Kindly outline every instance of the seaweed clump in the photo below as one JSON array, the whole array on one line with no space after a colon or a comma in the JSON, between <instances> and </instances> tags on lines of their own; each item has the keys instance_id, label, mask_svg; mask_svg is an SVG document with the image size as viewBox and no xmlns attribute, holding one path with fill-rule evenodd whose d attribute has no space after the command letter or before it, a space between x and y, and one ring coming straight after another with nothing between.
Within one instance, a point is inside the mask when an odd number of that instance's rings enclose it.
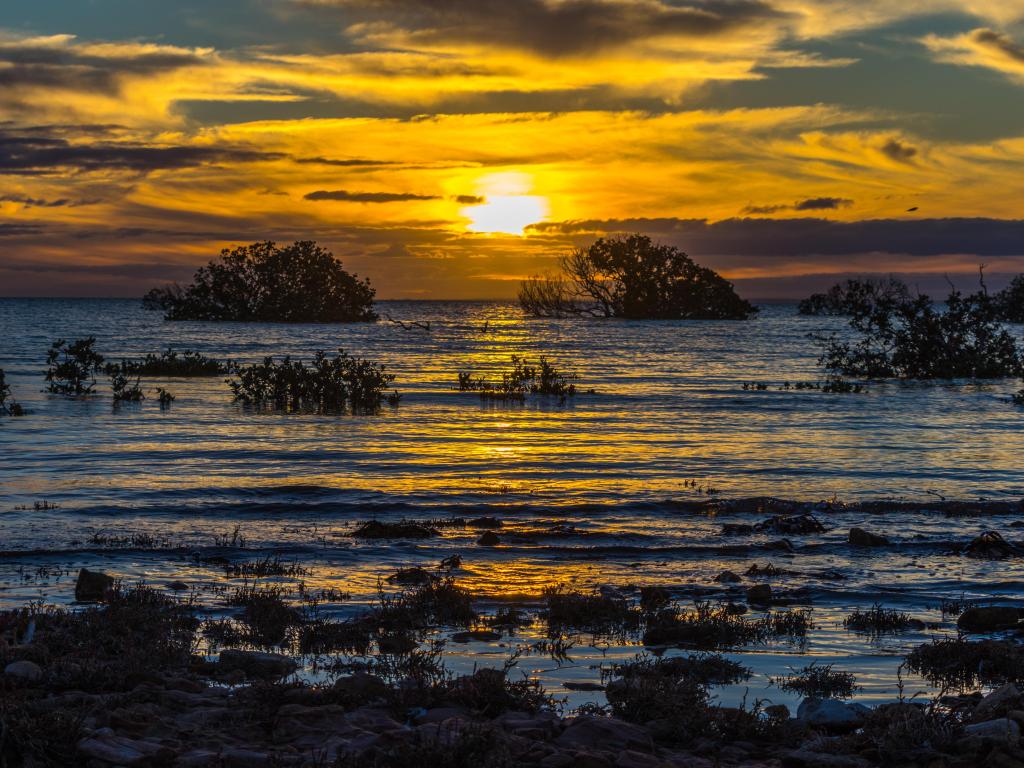
<instances>
[{"instance_id":1,"label":"seaweed clump","mask_svg":"<svg viewBox=\"0 0 1024 768\"><path fill-rule=\"evenodd\" d=\"M483 377L474 377L471 372L461 370L458 374L458 391L477 391L481 398L492 400L513 400L522 401L529 394L559 397L563 400L578 393L574 382L579 377L574 373L567 373L559 370L542 355L535 366L525 358L513 354L511 359L512 365L511 369L502 373L500 381L493 382Z\"/></svg>"},{"instance_id":2,"label":"seaweed clump","mask_svg":"<svg viewBox=\"0 0 1024 768\"><path fill-rule=\"evenodd\" d=\"M398 404L400 396L397 392L385 393L396 377L386 372L383 366L366 360L355 358L340 350L337 356L329 357L322 351L317 352L310 366L286 356L280 363L267 356L262 363L238 367L236 380L227 380L236 401L252 407L285 410L311 410L317 412L371 411L380 407L384 401L393 406Z\"/></svg>"},{"instance_id":3,"label":"seaweed clump","mask_svg":"<svg viewBox=\"0 0 1024 768\"><path fill-rule=\"evenodd\" d=\"M697 601L692 610L667 609L661 612L649 622L643 637L644 644L649 646L672 645L702 649L726 648L765 642L776 637L803 638L813 626L809 610L773 611L758 619L749 619L737 614L727 605L716 606L708 602Z\"/></svg>"},{"instance_id":4,"label":"seaweed clump","mask_svg":"<svg viewBox=\"0 0 1024 768\"><path fill-rule=\"evenodd\" d=\"M641 611L632 605L623 597L596 593L590 594L559 585L544 589L543 594L546 601L546 618L549 628L555 636L565 629L601 634L617 633L622 634L639 628L642 616Z\"/></svg>"},{"instance_id":5,"label":"seaweed clump","mask_svg":"<svg viewBox=\"0 0 1024 768\"><path fill-rule=\"evenodd\" d=\"M843 624L846 628L854 631L876 635L899 632L904 630L923 628L923 623L907 614L893 609L885 608L876 602L871 608L863 610L859 608L855 609L844 619Z\"/></svg>"}]
</instances>

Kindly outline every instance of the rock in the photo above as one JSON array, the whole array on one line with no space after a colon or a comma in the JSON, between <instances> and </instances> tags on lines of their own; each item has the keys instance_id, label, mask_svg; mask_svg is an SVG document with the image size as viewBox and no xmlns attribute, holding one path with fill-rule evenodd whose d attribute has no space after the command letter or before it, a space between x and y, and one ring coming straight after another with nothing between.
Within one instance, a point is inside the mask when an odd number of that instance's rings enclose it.
<instances>
[{"instance_id":1,"label":"rock","mask_svg":"<svg viewBox=\"0 0 1024 768\"><path fill-rule=\"evenodd\" d=\"M599 683L567 681L563 683L564 687L568 690L585 692L586 691L603 691L607 687Z\"/></svg>"},{"instance_id":2,"label":"rock","mask_svg":"<svg viewBox=\"0 0 1024 768\"><path fill-rule=\"evenodd\" d=\"M222 671L242 671L249 677L263 679L277 679L294 672L297 668L296 662L285 655L265 652L236 650L232 649L222 651L219 658L218 665Z\"/></svg>"},{"instance_id":3,"label":"rock","mask_svg":"<svg viewBox=\"0 0 1024 768\"><path fill-rule=\"evenodd\" d=\"M958 628L966 632L975 633L996 631L1016 627L1021 618L1021 610L1011 606L986 606L969 608L960 615L957 624Z\"/></svg>"},{"instance_id":4,"label":"rock","mask_svg":"<svg viewBox=\"0 0 1024 768\"><path fill-rule=\"evenodd\" d=\"M724 570L714 578L717 583L734 583L742 581L742 577L732 571Z\"/></svg>"},{"instance_id":5,"label":"rock","mask_svg":"<svg viewBox=\"0 0 1024 768\"><path fill-rule=\"evenodd\" d=\"M109 591L115 587L115 580L104 572L92 571L82 568L79 572L75 587L75 599L80 602L100 602L104 601Z\"/></svg>"},{"instance_id":6,"label":"rock","mask_svg":"<svg viewBox=\"0 0 1024 768\"><path fill-rule=\"evenodd\" d=\"M161 744L119 736L107 727L96 731L90 736L79 741L76 746L79 753L87 757L121 766L129 767L138 765L169 764L174 758L174 752Z\"/></svg>"},{"instance_id":7,"label":"rock","mask_svg":"<svg viewBox=\"0 0 1024 768\"><path fill-rule=\"evenodd\" d=\"M995 740L1014 746L1018 744L1020 737L1020 726L1014 721L1007 718L999 718L969 725L964 728L965 735Z\"/></svg>"},{"instance_id":8,"label":"rock","mask_svg":"<svg viewBox=\"0 0 1024 768\"><path fill-rule=\"evenodd\" d=\"M375 675L360 671L356 671L351 675L339 677L334 684L334 691L349 700L356 702L367 702L381 698L386 695L388 688L383 679Z\"/></svg>"},{"instance_id":9,"label":"rock","mask_svg":"<svg viewBox=\"0 0 1024 768\"><path fill-rule=\"evenodd\" d=\"M471 527L478 528L496 529L502 527L502 522L496 518L488 516L473 519L468 521L467 525Z\"/></svg>"},{"instance_id":10,"label":"rock","mask_svg":"<svg viewBox=\"0 0 1024 768\"><path fill-rule=\"evenodd\" d=\"M1021 548L1006 541L997 531L986 531L981 534L971 541L965 549L965 554L969 557L981 559L1004 559L1023 556L1024 552Z\"/></svg>"},{"instance_id":11,"label":"rock","mask_svg":"<svg viewBox=\"0 0 1024 768\"><path fill-rule=\"evenodd\" d=\"M770 719L781 721L788 720L791 716L789 708L784 704L776 704L765 707L764 712Z\"/></svg>"},{"instance_id":12,"label":"rock","mask_svg":"<svg viewBox=\"0 0 1024 768\"><path fill-rule=\"evenodd\" d=\"M785 754L781 764L786 768L868 768L871 764L864 758L858 756L816 752L808 749L802 748Z\"/></svg>"},{"instance_id":13,"label":"rock","mask_svg":"<svg viewBox=\"0 0 1024 768\"><path fill-rule=\"evenodd\" d=\"M871 533L861 528L855 527L850 529L848 539L850 544L854 546L869 547L877 547L886 546L891 542L885 537L877 534Z\"/></svg>"},{"instance_id":14,"label":"rock","mask_svg":"<svg viewBox=\"0 0 1024 768\"><path fill-rule=\"evenodd\" d=\"M825 699L812 697L803 700L799 706L796 718L810 725L837 732L853 731L863 723L865 718L871 711L868 707L854 703L847 703L834 699Z\"/></svg>"},{"instance_id":15,"label":"rock","mask_svg":"<svg viewBox=\"0 0 1024 768\"><path fill-rule=\"evenodd\" d=\"M790 553L794 552L794 548L791 542L787 539L783 538L766 543L765 548L773 550L777 550Z\"/></svg>"},{"instance_id":16,"label":"rock","mask_svg":"<svg viewBox=\"0 0 1024 768\"><path fill-rule=\"evenodd\" d=\"M452 642L459 643L467 643L473 641L488 642L492 642L500 640L502 636L498 633L490 630L471 630L453 633L450 638Z\"/></svg>"},{"instance_id":17,"label":"rock","mask_svg":"<svg viewBox=\"0 0 1024 768\"><path fill-rule=\"evenodd\" d=\"M760 531L771 531L788 535L818 533L826 531L824 525L810 514L799 514L797 515L776 515L756 525L755 530Z\"/></svg>"},{"instance_id":18,"label":"rock","mask_svg":"<svg viewBox=\"0 0 1024 768\"><path fill-rule=\"evenodd\" d=\"M574 718L559 737L554 741L555 745L564 749L577 749L598 748L611 751L637 750L651 753L653 746L650 734L644 728L614 718L589 715L581 715Z\"/></svg>"},{"instance_id":19,"label":"rock","mask_svg":"<svg viewBox=\"0 0 1024 768\"><path fill-rule=\"evenodd\" d=\"M722 527L721 535L746 535L754 533L754 526L750 524L734 523L725 523Z\"/></svg>"},{"instance_id":20,"label":"rock","mask_svg":"<svg viewBox=\"0 0 1024 768\"><path fill-rule=\"evenodd\" d=\"M168 589L175 591L186 591L189 589L189 585L185 582L181 581L173 581L167 585Z\"/></svg>"},{"instance_id":21,"label":"rock","mask_svg":"<svg viewBox=\"0 0 1024 768\"><path fill-rule=\"evenodd\" d=\"M735 603L730 601L725 606L725 611L727 615L742 615L747 613L748 609L746 606L740 603Z\"/></svg>"},{"instance_id":22,"label":"rock","mask_svg":"<svg viewBox=\"0 0 1024 768\"><path fill-rule=\"evenodd\" d=\"M747 601L752 604L765 605L769 604L772 599L772 589L770 585L764 584L750 586L746 592Z\"/></svg>"},{"instance_id":23,"label":"rock","mask_svg":"<svg viewBox=\"0 0 1024 768\"><path fill-rule=\"evenodd\" d=\"M34 662L26 660L10 662L4 669L4 675L10 677L31 683L37 682L41 680L43 675L42 669Z\"/></svg>"},{"instance_id":24,"label":"rock","mask_svg":"<svg viewBox=\"0 0 1024 768\"><path fill-rule=\"evenodd\" d=\"M974 720L981 721L990 720L997 714L1001 715L1019 707L1022 692L1014 683L1006 683L983 698L974 708L972 714Z\"/></svg>"},{"instance_id":25,"label":"rock","mask_svg":"<svg viewBox=\"0 0 1024 768\"><path fill-rule=\"evenodd\" d=\"M477 544L481 546L496 546L501 543L497 534L490 530L486 530L477 540Z\"/></svg>"}]
</instances>

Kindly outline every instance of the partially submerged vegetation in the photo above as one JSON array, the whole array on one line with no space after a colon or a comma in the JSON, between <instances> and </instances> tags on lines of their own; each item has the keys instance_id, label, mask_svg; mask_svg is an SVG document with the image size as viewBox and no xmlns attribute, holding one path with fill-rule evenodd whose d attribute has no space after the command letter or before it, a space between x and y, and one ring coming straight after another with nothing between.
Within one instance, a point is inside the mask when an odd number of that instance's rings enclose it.
<instances>
[{"instance_id":1,"label":"partially submerged vegetation","mask_svg":"<svg viewBox=\"0 0 1024 768\"><path fill-rule=\"evenodd\" d=\"M92 348L97 340L92 336L70 343L60 338L53 343L47 353L47 362L48 368L45 374L48 392L70 396L90 395L96 383L96 374L100 369L104 358Z\"/></svg>"},{"instance_id":2,"label":"partially submerged vegetation","mask_svg":"<svg viewBox=\"0 0 1024 768\"><path fill-rule=\"evenodd\" d=\"M882 607L878 602L867 609L856 608L844 619L843 623L846 628L859 632L876 635L899 632L909 629L923 628L923 623L911 617L907 614L896 610Z\"/></svg>"},{"instance_id":3,"label":"partially submerged vegetation","mask_svg":"<svg viewBox=\"0 0 1024 768\"><path fill-rule=\"evenodd\" d=\"M330 357L320 350L309 365L286 356L280 363L268 357L261 363L237 367L237 379L228 380L236 402L259 408L270 408L288 411L308 410L322 413L375 410L385 402L391 405L397 405L401 396L396 392L387 395L387 390L396 377L386 372L384 367L370 361L352 357L340 349L336 356Z\"/></svg>"},{"instance_id":4,"label":"partially submerged vegetation","mask_svg":"<svg viewBox=\"0 0 1024 768\"><path fill-rule=\"evenodd\" d=\"M815 337L825 347L818 363L828 370L843 375L875 379L997 378L1019 376L1024 368L1024 360L1014 337L1000 323L1000 315L995 301L983 290L967 296L952 288L942 308L938 308L928 296L876 295L854 301L850 308L850 326L859 337L849 342L836 336Z\"/></svg>"},{"instance_id":5,"label":"partially submerged vegetation","mask_svg":"<svg viewBox=\"0 0 1024 768\"><path fill-rule=\"evenodd\" d=\"M372 321L378 319L373 309L374 290L367 280L361 280L343 268L341 261L312 241L299 241L281 248L271 241L223 250L219 261L213 261L196 272L192 284L185 287L174 285L151 289L142 300L145 308L164 311L166 320L324 323Z\"/></svg>"},{"instance_id":6,"label":"partially submerged vegetation","mask_svg":"<svg viewBox=\"0 0 1024 768\"><path fill-rule=\"evenodd\" d=\"M853 393L858 394L867 392L867 388L862 383L851 382L839 377L831 377L821 381L807 381L791 383L787 381L774 389L778 391L819 391L825 393L833 393L846 394ZM768 384L763 382L747 382L742 385L743 391L767 391L772 387Z\"/></svg>"},{"instance_id":7,"label":"partially submerged vegetation","mask_svg":"<svg viewBox=\"0 0 1024 768\"><path fill-rule=\"evenodd\" d=\"M886 279L850 279L832 286L827 292L813 294L809 297L800 301L798 305L798 313L802 315L835 316L851 315L862 305L875 303L879 301L906 300L910 298L910 292L906 284L902 281L890 276Z\"/></svg>"},{"instance_id":8,"label":"partially submerged vegetation","mask_svg":"<svg viewBox=\"0 0 1024 768\"><path fill-rule=\"evenodd\" d=\"M774 638L802 639L813 626L809 610L770 611L761 618L746 618L730 604L717 605L704 601L697 601L692 609L673 608L662 610L648 622L643 638L644 644L650 646L677 646L708 650L764 643Z\"/></svg>"},{"instance_id":9,"label":"partially submerged vegetation","mask_svg":"<svg viewBox=\"0 0 1024 768\"><path fill-rule=\"evenodd\" d=\"M576 394L577 390L574 383L579 377L574 373L561 371L552 363L542 356L536 365L530 363L526 358L515 355L511 357L511 369L502 373L500 381L493 381L481 376L474 376L470 371L459 371L458 376L458 390L476 392L484 399L495 400L511 400L522 401L529 394L559 397L563 400Z\"/></svg>"},{"instance_id":10,"label":"partially submerged vegetation","mask_svg":"<svg viewBox=\"0 0 1024 768\"><path fill-rule=\"evenodd\" d=\"M653 243L647 236L633 234L629 236L599 239L587 248L581 248L561 258L561 274L545 277L535 276L520 284L519 304L527 314L540 317L590 316L595 317L639 319L747 319L757 312L756 308L736 294L732 284L711 269L698 265L686 254L675 247Z\"/></svg>"},{"instance_id":11,"label":"partially submerged vegetation","mask_svg":"<svg viewBox=\"0 0 1024 768\"><path fill-rule=\"evenodd\" d=\"M969 640L961 638L946 638L925 643L912 650L906 657L906 666L912 671L920 675L936 686L961 690L972 690L980 685L999 686L1009 682L1024 685L1024 645L1012 640Z\"/></svg>"},{"instance_id":12,"label":"partially submerged vegetation","mask_svg":"<svg viewBox=\"0 0 1024 768\"><path fill-rule=\"evenodd\" d=\"M11 386L6 383L6 378L4 370L0 368L0 414L11 416L22 416L25 412L23 408L18 402L13 399L12 394Z\"/></svg>"},{"instance_id":13,"label":"partially submerged vegetation","mask_svg":"<svg viewBox=\"0 0 1024 768\"><path fill-rule=\"evenodd\" d=\"M110 380L112 395L115 402L137 402L143 400L145 396L140 385L140 379L137 375L134 380L119 366L114 365L107 368Z\"/></svg>"},{"instance_id":14,"label":"partially submerged vegetation","mask_svg":"<svg viewBox=\"0 0 1024 768\"><path fill-rule=\"evenodd\" d=\"M120 363L111 363L106 365L106 373L111 374L119 371L127 375L171 377L200 377L224 375L233 372L235 365L219 361L190 350L179 352L169 347L158 355L150 353L140 360L130 360L122 359Z\"/></svg>"},{"instance_id":15,"label":"partially submerged vegetation","mask_svg":"<svg viewBox=\"0 0 1024 768\"><path fill-rule=\"evenodd\" d=\"M772 683L783 690L794 692L806 697L841 699L851 698L858 689L855 676L851 673L832 669L832 665L820 665L813 662L808 665L787 675L772 679Z\"/></svg>"}]
</instances>

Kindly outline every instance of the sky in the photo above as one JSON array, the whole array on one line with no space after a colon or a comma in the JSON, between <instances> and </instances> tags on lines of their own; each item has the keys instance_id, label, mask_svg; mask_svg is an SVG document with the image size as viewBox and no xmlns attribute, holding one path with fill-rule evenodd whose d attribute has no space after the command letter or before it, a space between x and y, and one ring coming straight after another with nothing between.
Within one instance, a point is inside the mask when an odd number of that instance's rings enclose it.
<instances>
[{"instance_id":1,"label":"sky","mask_svg":"<svg viewBox=\"0 0 1024 768\"><path fill-rule=\"evenodd\" d=\"M5 4L0 13L0 296L135 296L169 281L185 281L224 247L262 240L316 239L377 288L379 298L493 298L514 296L519 279L555 269L559 255L603 236L640 231L719 271L749 297L801 296L852 274L898 273L927 286L975 274L982 263L993 284L1024 270L1024 0L412 0L39 0Z\"/></svg>"}]
</instances>

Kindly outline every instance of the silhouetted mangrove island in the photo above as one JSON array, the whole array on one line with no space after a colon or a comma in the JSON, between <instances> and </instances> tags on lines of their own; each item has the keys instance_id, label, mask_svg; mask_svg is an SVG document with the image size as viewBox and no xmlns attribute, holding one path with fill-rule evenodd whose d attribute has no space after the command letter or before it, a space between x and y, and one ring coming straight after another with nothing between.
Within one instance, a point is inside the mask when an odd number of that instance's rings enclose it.
<instances>
[{"instance_id":1,"label":"silhouetted mangrove island","mask_svg":"<svg viewBox=\"0 0 1024 768\"><path fill-rule=\"evenodd\" d=\"M397 392L387 395L386 390L396 377L392 374L386 373L384 367L369 361L352 357L340 349L338 355L330 359L323 351L318 351L310 365L286 357L278 364L269 356L261 363L238 367L236 380L228 380L236 402L263 408L267 407L286 410L313 410L319 412L339 412L347 409L374 410L384 402L393 405L398 405L400 396Z\"/></svg>"},{"instance_id":2,"label":"silhouetted mangrove island","mask_svg":"<svg viewBox=\"0 0 1024 768\"><path fill-rule=\"evenodd\" d=\"M559 317L582 316L636 319L746 319L758 312L756 308L736 294L732 284L711 269L698 265L686 254L675 247L653 243L648 237L638 234L598 240L588 247L575 250L561 259L561 274L531 277L521 283L518 298L524 313L539 317Z\"/></svg>"},{"instance_id":3,"label":"silhouetted mangrove island","mask_svg":"<svg viewBox=\"0 0 1024 768\"><path fill-rule=\"evenodd\" d=\"M827 292L814 294L800 301L798 307L798 315L840 316L853 314L856 307L875 300L896 298L905 299L910 297L910 291L904 282L892 277L886 279L850 279L832 286Z\"/></svg>"},{"instance_id":4,"label":"silhouetted mangrove island","mask_svg":"<svg viewBox=\"0 0 1024 768\"><path fill-rule=\"evenodd\" d=\"M176 284L152 289L143 297L143 305L148 309L164 311L166 320L188 320L309 323L376 321L377 316L373 309L374 290L367 279L361 280L343 268L341 261L312 241L299 241L282 249L269 241L223 250L219 261L213 261L196 272L193 283L183 288Z\"/></svg>"},{"instance_id":5,"label":"silhouetted mangrove island","mask_svg":"<svg viewBox=\"0 0 1024 768\"><path fill-rule=\"evenodd\" d=\"M818 363L829 370L840 374L865 378L933 379L938 378L1000 378L1021 375L1024 370L1024 360L1015 339L1000 323L1000 312L994 299L983 290L966 296L953 288L945 302L945 308L940 308L926 295L911 297L898 294L866 293L850 301L850 326L859 336L854 341L811 335L825 346Z\"/></svg>"},{"instance_id":6,"label":"silhouetted mangrove island","mask_svg":"<svg viewBox=\"0 0 1024 768\"><path fill-rule=\"evenodd\" d=\"M1006 288L996 294L995 301L1001 318L1004 322L1019 323L1024 323L1024 275L1017 275Z\"/></svg>"}]
</instances>

